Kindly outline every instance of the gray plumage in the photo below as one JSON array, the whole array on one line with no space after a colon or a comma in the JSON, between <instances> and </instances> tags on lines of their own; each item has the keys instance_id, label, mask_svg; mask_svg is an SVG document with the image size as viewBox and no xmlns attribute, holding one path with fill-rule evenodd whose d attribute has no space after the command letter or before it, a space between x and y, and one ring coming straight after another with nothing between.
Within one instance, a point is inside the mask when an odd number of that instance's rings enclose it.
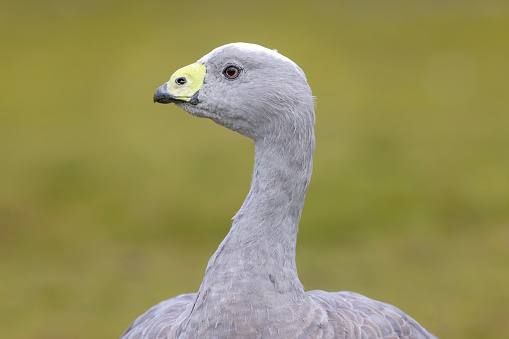
<instances>
[{"instance_id":1,"label":"gray plumage","mask_svg":"<svg viewBox=\"0 0 509 339\"><path fill-rule=\"evenodd\" d=\"M134 321L121 338L125 339L158 338L433 338L436 337L396 307L350 292L305 291L298 277L295 261L295 251L298 226L311 174L314 148L314 101L304 73L295 63L276 52L253 44L237 43L219 47L198 61L207 68L203 84L192 100L182 101L169 92L167 83L157 90L153 100L163 103L173 102L192 115L209 118L215 122L254 140L255 150L255 165L250 190L241 208L234 218L230 231L208 263L203 281L197 293L181 295L159 303ZM224 70L232 65L241 72L230 80Z\"/></svg>"}]
</instances>

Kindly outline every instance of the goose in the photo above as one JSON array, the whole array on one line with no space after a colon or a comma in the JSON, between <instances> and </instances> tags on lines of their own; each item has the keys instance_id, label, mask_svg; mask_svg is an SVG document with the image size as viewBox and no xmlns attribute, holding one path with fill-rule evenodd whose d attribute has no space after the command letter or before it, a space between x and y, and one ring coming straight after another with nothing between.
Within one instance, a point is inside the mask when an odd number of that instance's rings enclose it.
<instances>
[{"instance_id":1,"label":"goose","mask_svg":"<svg viewBox=\"0 0 509 339\"><path fill-rule=\"evenodd\" d=\"M177 70L154 94L154 102L165 104L173 103L194 116L209 119L254 141L255 159L250 190L238 213L234 217L230 230L209 261L198 292L180 295L157 304L135 320L122 335L121 339L188 338L408 338L416 339L436 337L400 309L353 292L305 291L298 277L295 259L298 226L312 171L312 162L315 144L314 129L314 98L304 73L293 61L274 50L247 43L231 43L215 49L195 63Z\"/></svg>"}]
</instances>

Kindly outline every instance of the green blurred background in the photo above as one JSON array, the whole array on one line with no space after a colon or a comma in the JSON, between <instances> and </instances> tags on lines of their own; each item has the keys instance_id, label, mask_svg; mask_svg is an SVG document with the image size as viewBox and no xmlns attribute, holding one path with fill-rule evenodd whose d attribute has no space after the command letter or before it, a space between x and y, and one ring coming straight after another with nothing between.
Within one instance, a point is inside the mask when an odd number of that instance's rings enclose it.
<instances>
[{"instance_id":1,"label":"green blurred background","mask_svg":"<svg viewBox=\"0 0 509 339\"><path fill-rule=\"evenodd\" d=\"M0 325L2 338L117 338L136 316L163 299L198 289L208 259L227 232L231 221L249 188L253 151L252 142L207 120L194 118L172 105L153 105L152 94L176 69L193 62L216 47L229 42L244 41L275 48L304 68L317 101L315 170L301 224L297 255L300 278L307 289L352 290L398 306L442 338L509 338L509 1L194 1L2 1L0 9Z\"/></svg>"}]
</instances>

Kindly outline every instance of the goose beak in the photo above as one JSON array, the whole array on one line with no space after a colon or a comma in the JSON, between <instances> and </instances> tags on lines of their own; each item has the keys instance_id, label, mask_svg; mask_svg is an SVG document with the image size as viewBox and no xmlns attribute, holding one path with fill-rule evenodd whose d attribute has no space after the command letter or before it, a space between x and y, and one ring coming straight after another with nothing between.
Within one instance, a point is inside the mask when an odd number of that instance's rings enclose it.
<instances>
[{"instance_id":1,"label":"goose beak","mask_svg":"<svg viewBox=\"0 0 509 339\"><path fill-rule=\"evenodd\" d=\"M158 88L154 94L154 98L153 96L154 103L158 103L167 104L177 102L175 101L179 101L168 91L167 82L166 82Z\"/></svg>"},{"instance_id":2,"label":"goose beak","mask_svg":"<svg viewBox=\"0 0 509 339\"><path fill-rule=\"evenodd\" d=\"M166 81L163 85L159 86L159 87L154 94L154 102L156 102L162 104L171 104L172 102L176 102L179 100L173 96L168 90L168 84Z\"/></svg>"},{"instance_id":3,"label":"goose beak","mask_svg":"<svg viewBox=\"0 0 509 339\"><path fill-rule=\"evenodd\" d=\"M165 83L157 89L154 95L154 102L166 104L170 103L185 102L196 104L198 103L198 93L203 84L206 72L206 66L198 62L182 68L178 70L171 76L169 81Z\"/></svg>"}]
</instances>

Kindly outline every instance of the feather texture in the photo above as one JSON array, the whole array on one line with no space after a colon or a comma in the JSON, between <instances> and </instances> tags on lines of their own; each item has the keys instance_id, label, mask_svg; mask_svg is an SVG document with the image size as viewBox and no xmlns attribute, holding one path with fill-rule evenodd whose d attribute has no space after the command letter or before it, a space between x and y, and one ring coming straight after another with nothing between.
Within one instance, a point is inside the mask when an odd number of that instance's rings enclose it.
<instances>
[{"instance_id":1,"label":"feather texture","mask_svg":"<svg viewBox=\"0 0 509 339\"><path fill-rule=\"evenodd\" d=\"M176 102L179 107L196 116L209 118L219 124L253 139L255 147L255 163L250 190L241 208L234 218L230 231L210 260L198 293L182 295L159 303L133 322L121 339L190 338L409 338L414 339L435 338L432 334L396 307L350 292L305 291L298 277L295 261L295 250L299 222L312 171L312 161L315 144L314 133L314 100L303 71L293 62L274 51L255 45L237 43L219 47L200 60L207 68L203 86L197 95L198 103ZM234 80L225 78L222 70L232 64L242 70Z\"/></svg>"}]
</instances>

